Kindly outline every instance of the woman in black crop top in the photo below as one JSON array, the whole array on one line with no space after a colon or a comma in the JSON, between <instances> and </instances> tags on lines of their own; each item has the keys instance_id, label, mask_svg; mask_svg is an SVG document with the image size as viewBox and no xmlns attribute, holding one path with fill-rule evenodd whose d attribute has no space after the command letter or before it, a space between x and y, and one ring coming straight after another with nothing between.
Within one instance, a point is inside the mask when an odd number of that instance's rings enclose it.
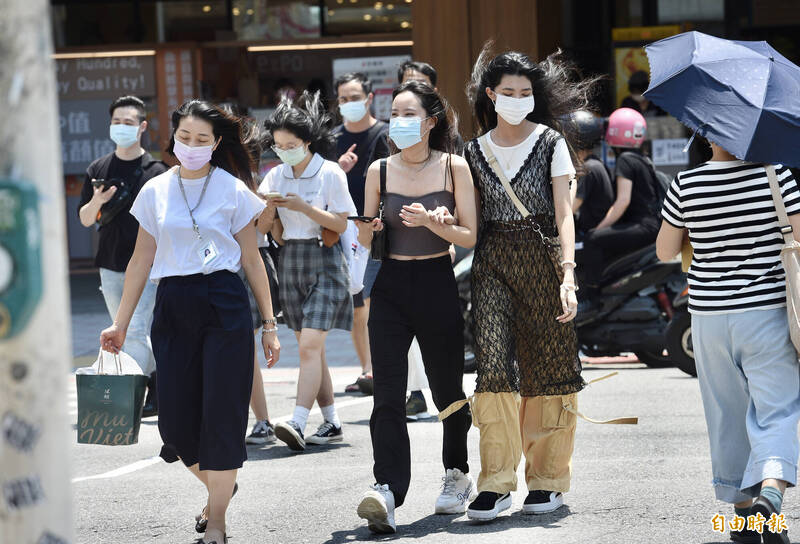
<instances>
[{"instance_id":1,"label":"woman in black crop top","mask_svg":"<svg viewBox=\"0 0 800 544\"><path fill-rule=\"evenodd\" d=\"M448 107L434 90L424 83L412 81L400 86L394 93L389 137L400 152L370 165L366 182L364 213L369 216L378 215L381 171L385 171L384 220L359 224L361 244L370 247L374 230L388 229L389 257L384 259L371 294L369 330L374 379L374 406L370 422L374 456L374 486L364 495L357 512L374 532L395 532L394 507L402 505L410 482L410 448L405 415L405 394L407 387L407 354L414 335L418 339L434 401L440 411L465 397L462 386L464 359L463 321L448 249L451 242L469 248L475 244L477 225L474 189L466 160L452 153L455 140ZM442 457L445 471L443 490L435 505L436 513L463 513L475 487L467 463L467 433L472 421L467 405L445 420ZM447 226L436 219L444 214L459 218Z\"/></svg>"}]
</instances>

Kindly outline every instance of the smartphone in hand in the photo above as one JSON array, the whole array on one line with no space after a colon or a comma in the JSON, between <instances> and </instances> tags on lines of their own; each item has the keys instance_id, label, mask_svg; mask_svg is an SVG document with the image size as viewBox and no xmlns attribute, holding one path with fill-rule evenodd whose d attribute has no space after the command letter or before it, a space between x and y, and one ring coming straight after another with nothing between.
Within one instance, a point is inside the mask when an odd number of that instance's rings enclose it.
<instances>
[{"instance_id":1,"label":"smartphone in hand","mask_svg":"<svg viewBox=\"0 0 800 544\"><path fill-rule=\"evenodd\" d=\"M279 192L269 192L265 194L266 197L270 199L282 199L286 198Z\"/></svg>"},{"instance_id":2,"label":"smartphone in hand","mask_svg":"<svg viewBox=\"0 0 800 544\"><path fill-rule=\"evenodd\" d=\"M376 217L364 216L351 216L347 217L348 220L359 221L367 223L371 223Z\"/></svg>"}]
</instances>

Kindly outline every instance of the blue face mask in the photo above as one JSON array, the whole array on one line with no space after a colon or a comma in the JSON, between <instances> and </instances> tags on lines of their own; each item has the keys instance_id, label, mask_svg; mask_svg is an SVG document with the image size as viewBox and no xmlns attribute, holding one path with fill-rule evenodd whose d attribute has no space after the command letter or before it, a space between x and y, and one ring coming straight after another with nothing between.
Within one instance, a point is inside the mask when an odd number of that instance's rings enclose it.
<instances>
[{"instance_id":1,"label":"blue face mask","mask_svg":"<svg viewBox=\"0 0 800 544\"><path fill-rule=\"evenodd\" d=\"M109 133L110 137L115 144L122 148L127 148L137 143L138 139L138 133L140 125L111 124Z\"/></svg>"},{"instance_id":2,"label":"blue face mask","mask_svg":"<svg viewBox=\"0 0 800 544\"><path fill-rule=\"evenodd\" d=\"M412 146L422 141L421 124L423 120L419 117L394 117L390 119L389 136L396 146L401 150Z\"/></svg>"}]
</instances>

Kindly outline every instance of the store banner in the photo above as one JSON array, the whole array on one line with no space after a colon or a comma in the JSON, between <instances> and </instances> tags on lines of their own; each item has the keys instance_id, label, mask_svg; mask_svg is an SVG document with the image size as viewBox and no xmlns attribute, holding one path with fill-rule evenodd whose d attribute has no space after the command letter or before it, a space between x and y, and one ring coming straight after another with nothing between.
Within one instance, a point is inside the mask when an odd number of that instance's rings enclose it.
<instances>
[{"instance_id":1,"label":"store banner","mask_svg":"<svg viewBox=\"0 0 800 544\"><path fill-rule=\"evenodd\" d=\"M86 169L92 161L115 150L115 144L109 139L109 131L110 119L108 110L111 100L107 99L97 99L93 100L63 100L59 102L59 122L60 126L63 168L64 174L85 174Z\"/></svg>"},{"instance_id":2,"label":"store banner","mask_svg":"<svg viewBox=\"0 0 800 544\"><path fill-rule=\"evenodd\" d=\"M642 71L649 75L649 63L644 48L646 44L680 33L681 29L680 25L663 25L650 27L628 27L612 29L612 39L614 48L615 82L616 107L620 107L624 99L630 95L629 88L629 80L634 73Z\"/></svg>"},{"instance_id":3,"label":"store banner","mask_svg":"<svg viewBox=\"0 0 800 544\"><path fill-rule=\"evenodd\" d=\"M333 80L344 74L352 72L362 72L372 81L374 95L373 108L373 115L380 120L388 120L391 115L392 90L397 86L397 70L402 63L411 59L410 55L333 59Z\"/></svg>"},{"instance_id":4,"label":"store banner","mask_svg":"<svg viewBox=\"0 0 800 544\"><path fill-rule=\"evenodd\" d=\"M102 98L111 99L125 95L134 95L140 97L153 97L156 93L155 66L154 56L147 55L143 56L86 58L56 60L58 94L59 100L86 100Z\"/></svg>"},{"instance_id":5,"label":"store banner","mask_svg":"<svg viewBox=\"0 0 800 544\"><path fill-rule=\"evenodd\" d=\"M165 145L171 130L171 115L177 108L187 100L197 97L196 86L200 76L195 68L195 48L171 48L169 49L159 49L156 59L156 67L158 87L158 135L156 140L160 146Z\"/></svg>"}]
</instances>

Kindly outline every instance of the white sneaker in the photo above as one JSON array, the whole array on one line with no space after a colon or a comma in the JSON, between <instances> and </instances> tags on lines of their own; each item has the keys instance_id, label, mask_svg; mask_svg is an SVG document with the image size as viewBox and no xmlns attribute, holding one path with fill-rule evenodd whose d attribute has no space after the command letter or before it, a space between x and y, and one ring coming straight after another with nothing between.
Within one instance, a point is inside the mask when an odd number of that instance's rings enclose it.
<instances>
[{"instance_id":1,"label":"white sneaker","mask_svg":"<svg viewBox=\"0 0 800 544\"><path fill-rule=\"evenodd\" d=\"M357 509L358 516L367 520L370 531L377 533L396 533L396 526L394 516L395 503L394 496L386 483L382 485L375 483L370 490L365 493L360 502Z\"/></svg>"},{"instance_id":2,"label":"white sneaker","mask_svg":"<svg viewBox=\"0 0 800 544\"><path fill-rule=\"evenodd\" d=\"M445 477L443 477L442 491L435 504L435 514L463 514L466 510L466 503L472 498L475 488L473 480L470 475L464 473L456 468L451 469L447 469Z\"/></svg>"}]
</instances>

